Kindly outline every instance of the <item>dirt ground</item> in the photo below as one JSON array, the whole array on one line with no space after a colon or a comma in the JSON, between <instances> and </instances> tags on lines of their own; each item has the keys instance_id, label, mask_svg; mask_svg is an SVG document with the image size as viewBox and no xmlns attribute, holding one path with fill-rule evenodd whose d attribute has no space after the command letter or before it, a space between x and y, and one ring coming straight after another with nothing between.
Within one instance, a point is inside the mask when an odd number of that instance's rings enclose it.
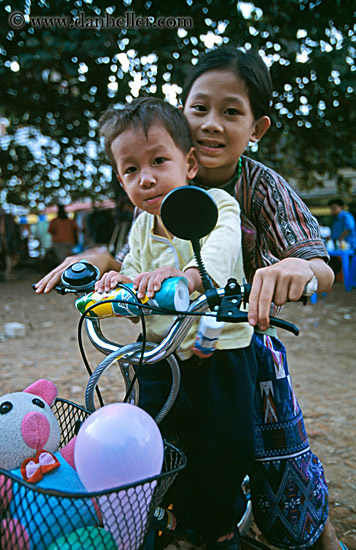
<instances>
[{"instance_id":1,"label":"dirt ground","mask_svg":"<svg viewBox=\"0 0 356 550\"><path fill-rule=\"evenodd\" d=\"M315 305L288 304L283 311L282 317L297 324L302 331L298 337L285 332L279 334L288 349L290 368L296 393L303 412L313 451L319 456L324 465L330 493L330 516L339 537L350 549L356 550L356 364L355 341L356 317L356 288L346 294L341 282L337 282L331 293L324 297L320 296ZM38 280L41 274L32 270L16 269L10 281L0 280L1 303L0 308L0 324L1 388L3 393L20 390L39 378L46 377L54 381L58 387L59 395L80 404L84 404L84 392L88 378L78 349L77 334L79 315L74 306L74 296L61 296L53 292L48 295L36 296L30 284ZM127 343L135 339L138 328L123 319L104 321L103 332L117 342ZM116 371L106 373L100 386L106 402L118 400L123 392ZM26 325L26 337L13 339L5 338L4 324L17 321ZM88 343L84 336L85 346L91 366L95 367L104 357ZM176 543L168 548L193 549L188 543ZM257 528L252 527L252 535L259 537Z\"/></svg>"}]
</instances>

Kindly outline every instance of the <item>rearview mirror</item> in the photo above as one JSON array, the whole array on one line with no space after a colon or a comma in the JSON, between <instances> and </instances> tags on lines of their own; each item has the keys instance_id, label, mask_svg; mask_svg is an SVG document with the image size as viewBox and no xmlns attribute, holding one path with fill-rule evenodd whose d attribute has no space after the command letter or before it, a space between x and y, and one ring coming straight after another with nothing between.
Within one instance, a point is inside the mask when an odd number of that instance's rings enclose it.
<instances>
[{"instance_id":1,"label":"rearview mirror","mask_svg":"<svg viewBox=\"0 0 356 550\"><path fill-rule=\"evenodd\" d=\"M182 239L191 241L205 291L214 287L207 273L201 258L199 239L209 234L215 228L218 218L218 209L215 202L207 191L195 186L183 186L175 189L168 194L163 201L161 207L161 216L163 223L167 230L175 236Z\"/></svg>"}]
</instances>

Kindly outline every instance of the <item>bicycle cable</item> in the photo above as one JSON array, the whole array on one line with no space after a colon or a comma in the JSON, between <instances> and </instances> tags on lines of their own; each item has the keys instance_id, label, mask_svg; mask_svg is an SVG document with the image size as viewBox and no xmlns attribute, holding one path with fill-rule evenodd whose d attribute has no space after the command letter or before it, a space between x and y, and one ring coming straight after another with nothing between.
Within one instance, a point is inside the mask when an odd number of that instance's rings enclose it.
<instances>
[{"instance_id":1,"label":"bicycle cable","mask_svg":"<svg viewBox=\"0 0 356 550\"><path fill-rule=\"evenodd\" d=\"M181 315L190 316L207 316L216 317L216 313L204 312L195 312L174 310L141 303L133 290L123 284L119 284L118 287L123 288L129 292L134 299L134 304L139 310L142 331L141 338L141 351L137 366L134 369L135 373L126 392L123 402L127 402L129 398L143 363L143 358L147 340L146 331L146 324L143 309L147 309L153 312L159 313L162 315L173 315L177 316ZM86 317L88 317L90 312L100 305L117 302L124 304L132 305L131 301L120 299L116 298L106 299L90 305L81 316L78 326L78 343L83 362L90 377L93 373L92 370L87 359L83 344L82 333L83 324ZM98 386L95 389L101 407L105 405Z\"/></svg>"},{"instance_id":2,"label":"bicycle cable","mask_svg":"<svg viewBox=\"0 0 356 550\"><path fill-rule=\"evenodd\" d=\"M142 340L141 352L138 364L135 370L135 373L124 398L124 402L127 402L132 390L133 386L136 381L138 372L142 365L144 352L146 344L146 323L142 309L146 306L138 301L134 292L129 288L123 285L119 284L118 287L126 289L133 297L135 301L135 305L139 308L139 312L142 330ZM78 343L83 362L90 377L93 373L93 372L87 359L83 343L82 334L83 324L85 319L88 315L98 304L96 303L88 307L84 313L82 314L78 324ZM126 300L108 299L100 302L100 304L119 302L133 305L131 304L133 303ZM95 390L101 407L105 405L98 386L96 386Z\"/></svg>"}]
</instances>

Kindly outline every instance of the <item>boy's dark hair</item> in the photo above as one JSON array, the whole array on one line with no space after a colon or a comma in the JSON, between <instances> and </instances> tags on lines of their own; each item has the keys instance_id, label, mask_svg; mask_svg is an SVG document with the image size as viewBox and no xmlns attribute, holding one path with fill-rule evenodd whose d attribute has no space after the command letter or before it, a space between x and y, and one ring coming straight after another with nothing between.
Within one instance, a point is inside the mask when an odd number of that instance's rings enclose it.
<instances>
[{"instance_id":1,"label":"boy's dark hair","mask_svg":"<svg viewBox=\"0 0 356 550\"><path fill-rule=\"evenodd\" d=\"M249 51L245 52L232 46L222 46L206 53L199 59L197 64L193 67L184 84L182 95L182 103L185 104L191 89L195 81L203 74L208 71L217 70L230 70L245 82L248 92L250 102L253 113L256 120L265 115L269 116L272 93L272 83L269 71L266 65L258 53L253 51Z\"/></svg>"},{"instance_id":2,"label":"boy's dark hair","mask_svg":"<svg viewBox=\"0 0 356 550\"><path fill-rule=\"evenodd\" d=\"M332 206L330 205L335 204L341 207L343 207L345 203L344 202L343 200L339 198L337 198L329 200L328 205L328 206Z\"/></svg>"},{"instance_id":3,"label":"boy's dark hair","mask_svg":"<svg viewBox=\"0 0 356 550\"><path fill-rule=\"evenodd\" d=\"M177 147L186 155L192 146L192 142L189 125L181 110L158 98L148 97L136 99L120 108L111 107L104 112L99 121L100 135L104 137L106 154L110 162L116 173L117 169L115 160L111 149L112 143L119 135L129 128L142 129L147 137L149 129L155 124L161 124L167 131L172 138Z\"/></svg>"}]
</instances>

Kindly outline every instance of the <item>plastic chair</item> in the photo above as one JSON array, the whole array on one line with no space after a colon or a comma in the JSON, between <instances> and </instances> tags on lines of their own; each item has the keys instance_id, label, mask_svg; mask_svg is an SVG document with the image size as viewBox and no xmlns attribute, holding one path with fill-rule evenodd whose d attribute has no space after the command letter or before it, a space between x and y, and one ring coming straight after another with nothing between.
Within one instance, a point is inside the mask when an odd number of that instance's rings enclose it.
<instances>
[{"instance_id":1,"label":"plastic chair","mask_svg":"<svg viewBox=\"0 0 356 550\"><path fill-rule=\"evenodd\" d=\"M346 273L342 272L342 277L346 292L350 292L353 287L356 287L356 254L354 254L349 262L349 266ZM317 303L318 299L318 293L314 293L310 298L310 303L313 304ZM322 293L322 296L326 296L328 293Z\"/></svg>"},{"instance_id":2,"label":"plastic chair","mask_svg":"<svg viewBox=\"0 0 356 550\"><path fill-rule=\"evenodd\" d=\"M351 290L352 287L356 287L356 254L354 254L350 263L350 268L348 276L348 285Z\"/></svg>"}]
</instances>

